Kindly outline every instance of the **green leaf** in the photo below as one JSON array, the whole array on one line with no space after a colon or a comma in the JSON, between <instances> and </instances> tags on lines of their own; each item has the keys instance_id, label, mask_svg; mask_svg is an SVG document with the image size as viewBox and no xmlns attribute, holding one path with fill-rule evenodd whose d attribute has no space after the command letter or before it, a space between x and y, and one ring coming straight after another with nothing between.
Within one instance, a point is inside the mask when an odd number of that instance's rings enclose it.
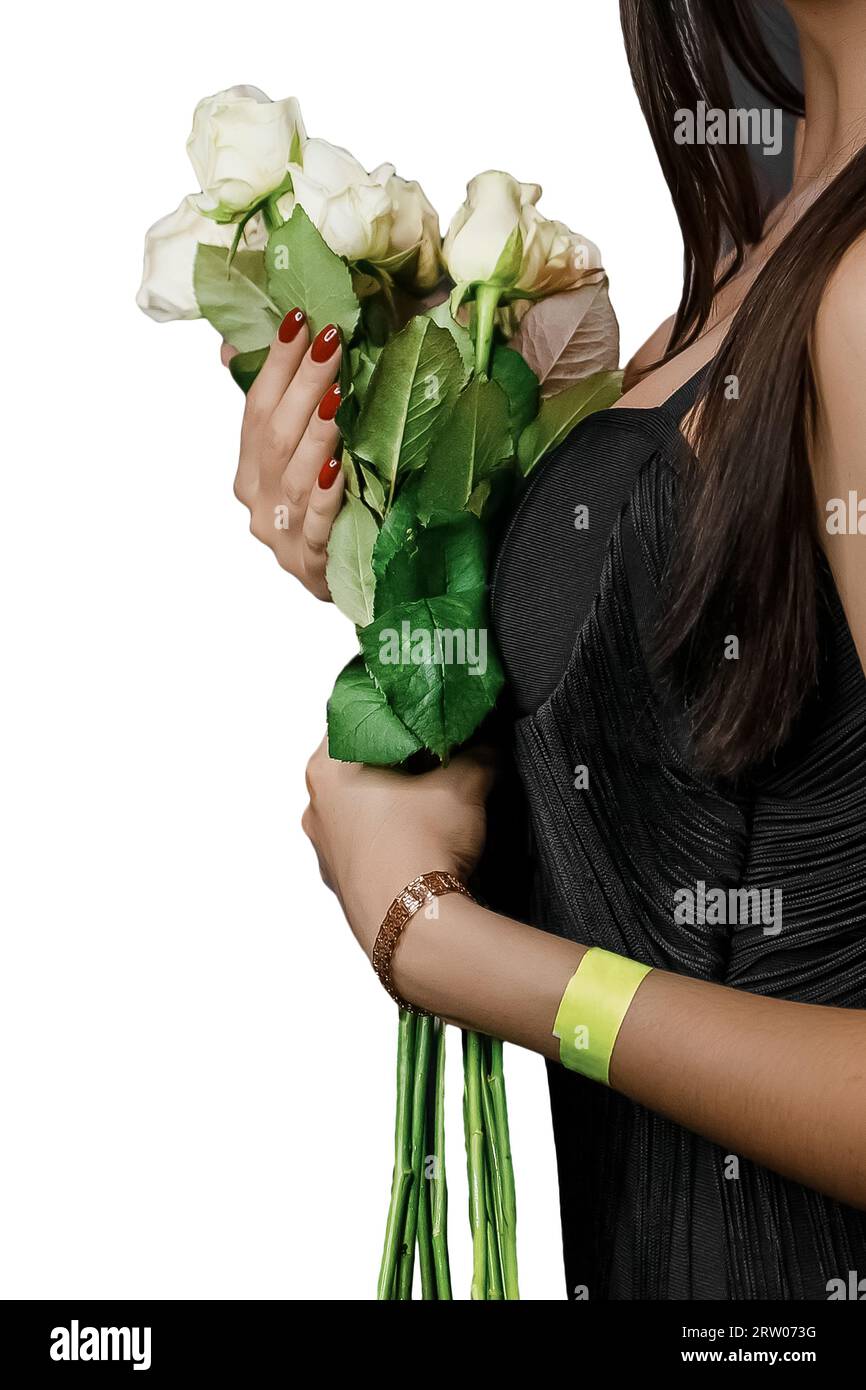
<instances>
[{"instance_id":1,"label":"green leaf","mask_svg":"<svg viewBox=\"0 0 866 1390\"><path fill-rule=\"evenodd\" d=\"M269 347L264 347L252 352L238 353L229 361L229 369L233 378L246 395L252 385L268 355Z\"/></svg>"},{"instance_id":2,"label":"green leaf","mask_svg":"<svg viewBox=\"0 0 866 1390\"><path fill-rule=\"evenodd\" d=\"M535 303L522 318L510 345L531 367L540 382L543 396L556 395L573 382L603 370L615 370L619 360L619 328L609 297L607 279L598 271L599 279L572 290L551 295Z\"/></svg>"},{"instance_id":3,"label":"green leaf","mask_svg":"<svg viewBox=\"0 0 866 1390\"><path fill-rule=\"evenodd\" d=\"M501 518L512 510L519 476L512 468L500 468L479 483L474 489L466 505L466 510L472 513L483 521L487 534L493 534L491 528L498 526Z\"/></svg>"},{"instance_id":4,"label":"green leaf","mask_svg":"<svg viewBox=\"0 0 866 1390\"><path fill-rule=\"evenodd\" d=\"M420 743L392 711L383 692L378 688L367 670L361 657L357 657L340 673L328 704L328 748L331 758L377 766L387 766L401 763L421 748Z\"/></svg>"},{"instance_id":5,"label":"green leaf","mask_svg":"<svg viewBox=\"0 0 866 1390\"><path fill-rule=\"evenodd\" d=\"M512 454L512 437L509 425L508 400L505 393L496 382L479 377L473 379L461 393L436 439L428 462L421 475L418 510L422 518L427 519L436 511L457 512L465 508L474 488Z\"/></svg>"},{"instance_id":6,"label":"green leaf","mask_svg":"<svg viewBox=\"0 0 866 1390\"><path fill-rule=\"evenodd\" d=\"M462 357L467 377L471 372L474 366L474 348L470 332L465 326L457 322L452 315L449 300L447 299L433 307L426 312L426 317L430 318L438 327L447 329L454 340Z\"/></svg>"},{"instance_id":7,"label":"green leaf","mask_svg":"<svg viewBox=\"0 0 866 1390\"><path fill-rule=\"evenodd\" d=\"M331 251L299 203L287 222L271 234L265 254L270 295L282 315L297 306L306 313L313 336L331 322L340 328L346 341L351 338L358 320L359 304L352 288L351 276L345 262Z\"/></svg>"},{"instance_id":8,"label":"green leaf","mask_svg":"<svg viewBox=\"0 0 866 1390\"><path fill-rule=\"evenodd\" d=\"M280 321L278 309L268 293L264 253L260 251L238 250L229 266L229 249L199 244L194 265L194 289L197 302L203 316L221 333L225 340L244 353L270 345Z\"/></svg>"},{"instance_id":9,"label":"green leaf","mask_svg":"<svg viewBox=\"0 0 866 1390\"><path fill-rule=\"evenodd\" d=\"M332 597L337 607L357 625L362 627L372 621L373 601L375 584L372 566L372 555L378 532L375 518L365 505L349 491L333 526L328 545L327 580Z\"/></svg>"},{"instance_id":10,"label":"green leaf","mask_svg":"<svg viewBox=\"0 0 866 1390\"><path fill-rule=\"evenodd\" d=\"M345 485L348 493L360 500L361 496L361 489L356 464L348 450L343 450L342 469L345 479Z\"/></svg>"},{"instance_id":11,"label":"green leaf","mask_svg":"<svg viewBox=\"0 0 866 1390\"><path fill-rule=\"evenodd\" d=\"M485 531L476 517L466 512L437 519L434 525L417 524L407 534L405 542L395 547L387 535L383 542L381 532L375 548L374 569L376 578L374 616L402 603L446 594L475 593L484 590L486 584L488 547Z\"/></svg>"},{"instance_id":12,"label":"green leaf","mask_svg":"<svg viewBox=\"0 0 866 1390\"><path fill-rule=\"evenodd\" d=\"M380 579L392 558L400 548L415 549L421 526L417 509L418 488L422 475L414 474L386 514L374 547L372 562L375 580Z\"/></svg>"},{"instance_id":13,"label":"green leaf","mask_svg":"<svg viewBox=\"0 0 866 1390\"><path fill-rule=\"evenodd\" d=\"M595 412L612 406L621 395L622 371L607 371L598 373L574 383L556 395L544 400L536 418L521 435L518 447L518 456L523 475L528 474L543 457L557 446L582 419Z\"/></svg>"},{"instance_id":14,"label":"green leaf","mask_svg":"<svg viewBox=\"0 0 866 1390\"><path fill-rule=\"evenodd\" d=\"M391 709L427 748L444 760L456 744L466 740L492 707L504 679L489 624L486 580L488 553L487 529L467 511L423 526L413 508L415 489L410 483L388 515L375 546L373 563L376 585L374 621L358 633L368 671L386 695Z\"/></svg>"},{"instance_id":15,"label":"green leaf","mask_svg":"<svg viewBox=\"0 0 866 1390\"><path fill-rule=\"evenodd\" d=\"M360 460L359 465L364 484L364 498L368 505L381 519L384 515L385 509L385 498L383 486L377 475Z\"/></svg>"},{"instance_id":16,"label":"green leaf","mask_svg":"<svg viewBox=\"0 0 866 1390\"><path fill-rule=\"evenodd\" d=\"M371 379L376 362L381 354L382 348L373 344L362 342L350 350L351 375L353 390L360 403L362 403Z\"/></svg>"},{"instance_id":17,"label":"green leaf","mask_svg":"<svg viewBox=\"0 0 866 1390\"><path fill-rule=\"evenodd\" d=\"M421 599L392 608L358 634L366 665L388 700L389 707L420 743L445 761L454 747L466 741L493 707L503 683L503 673L488 625L486 591L480 591Z\"/></svg>"},{"instance_id":18,"label":"green leaf","mask_svg":"<svg viewBox=\"0 0 866 1390\"><path fill-rule=\"evenodd\" d=\"M513 440L518 440L522 432L535 418L538 410L539 392L538 378L519 353L499 344L493 351L490 377L502 388L508 400L508 413Z\"/></svg>"},{"instance_id":19,"label":"green leaf","mask_svg":"<svg viewBox=\"0 0 866 1390\"><path fill-rule=\"evenodd\" d=\"M353 378L352 357L355 349L344 350L341 356L338 379L341 395L337 413L335 418L345 446L350 450L360 409L360 405Z\"/></svg>"},{"instance_id":20,"label":"green leaf","mask_svg":"<svg viewBox=\"0 0 866 1390\"><path fill-rule=\"evenodd\" d=\"M351 446L354 453L372 465L385 486L388 501L392 500L397 474L420 468L426 461L437 426L450 409L464 378L463 363L451 335L424 316L416 316L392 339L379 356L370 380Z\"/></svg>"},{"instance_id":21,"label":"green leaf","mask_svg":"<svg viewBox=\"0 0 866 1390\"><path fill-rule=\"evenodd\" d=\"M345 445L352 450L361 408L376 360L381 350L365 342L351 347L348 352L344 351L341 361L340 382L342 396L336 419Z\"/></svg>"},{"instance_id":22,"label":"green leaf","mask_svg":"<svg viewBox=\"0 0 866 1390\"><path fill-rule=\"evenodd\" d=\"M514 285L519 276L523 260L524 242L519 222L513 229L503 248L492 275L488 283L507 289Z\"/></svg>"},{"instance_id":23,"label":"green leaf","mask_svg":"<svg viewBox=\"0 0 866 1390\"><path fill-rule=\"evenodd\" d=\"M485 478L473 490L466 504L466 509L480 519L484 514L491 494L492 482L490 478Z\"/></svg>"}]
</instances>

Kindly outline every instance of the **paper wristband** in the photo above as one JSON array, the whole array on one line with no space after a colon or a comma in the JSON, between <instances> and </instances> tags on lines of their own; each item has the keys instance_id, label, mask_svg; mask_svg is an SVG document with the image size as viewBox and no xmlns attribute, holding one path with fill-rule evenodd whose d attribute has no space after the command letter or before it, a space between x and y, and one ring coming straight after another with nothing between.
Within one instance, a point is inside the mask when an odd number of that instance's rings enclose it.
<instances>
[{"instance_id":1,"label":"paper wristband","mask_svg":"<svg viewBox=\"0 0 866 1390\"><path fill-rule=\"evenodd\" d=\"M620 1028L640 984L652 967L593 946L585 954L565 990L555 1019L553 1034L560 1040L560 1061L567 1068L609 1086L610 1059Z\"/></svg>"}]
</instances>

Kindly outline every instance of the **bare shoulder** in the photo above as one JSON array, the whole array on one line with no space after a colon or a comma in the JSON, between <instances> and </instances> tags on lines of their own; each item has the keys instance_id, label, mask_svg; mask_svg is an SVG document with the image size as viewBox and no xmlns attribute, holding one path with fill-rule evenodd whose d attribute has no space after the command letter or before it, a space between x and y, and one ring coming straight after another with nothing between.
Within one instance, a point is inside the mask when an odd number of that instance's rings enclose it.
<instances>
[{"instance_id":1,"label":"bare shoulder","mask_svg":"<svg viewBox=\"0 0 866 1390\"><path fill-rule=\"evenodd\" d=\"M862 662L866 670L866 236L849 248L827 286L816 321L812 345L812 356L818 396L817 428L811 451L822 542L832 568Z\"/></svg>"},{"instance_id":2,"label":"bare shoulder","mask_svg":"<svg viewBox=\"0 0 866 1390\"><path fill-rule=\"evenodd\" d=\"M639 381L644 372L665 355L669 341L674 321L673 314L661 324L632 357L625 368L623 390L627 391Z\"/></svg>"},{"instance_id":3,"label":"bare shoulder","mask_svg":"<svg viewBox=\"0 0 866 1390\"><path fill-rule=\"evenodd\" d=\"M814 365L822 402L828 406L832 400L846 410L853 404L848 390L855 382L860 386L856 396L862 399L866 394L863 372L866 361L866 236L862 236L846 252L825 291L816 320L813 344Z\"/></svg>"}]
</instances>

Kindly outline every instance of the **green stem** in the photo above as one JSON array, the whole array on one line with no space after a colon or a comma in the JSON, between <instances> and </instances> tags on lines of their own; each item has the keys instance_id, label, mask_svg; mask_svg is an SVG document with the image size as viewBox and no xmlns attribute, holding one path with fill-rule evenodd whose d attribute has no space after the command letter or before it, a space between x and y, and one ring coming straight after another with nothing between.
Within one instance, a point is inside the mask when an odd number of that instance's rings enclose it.
<instances>
[{"instance_id":1,"label":"green stem","mask_svg":"<svg viewBox=\"0 0 866 1390\"><path fill-rule=\"evenodd\" d=\"M489 1301L503 1301L503 1286L495 1227L495 1220L491 1212L486 1224L488 1263L488 1290L487 1297Z\"/></svg>"},{"instance_id":2,"label":"green stem","mask_svg":"<svg viewBox=\"0 0 866 1390\"><path fill-rule=\"evenodd\" d=\"M416 1020L414 1068L411 1096L411 1148L410 1152L411 1182L398 1273L398 1300L411 1300L415 1260L415 1249L419 1212L419 1202L425 1155L425 1133L426 1103L433 1023L432 1016L422 1015Z\"/></svg>"},{"instance_id":3,"label":"green stem","mask_svg":"<svg viewBox=\"0 0 866 1390\"><path fill-rule=\"evenodd\" d=\"M435 1076L435 1066L428 1069L428 1093L426 1098L428 1102L425 1109L424 1169L422 1173L419 1195L418 1228L417 1238L422 1299L426 1301L434 1301L438 1298L432 1240L431 1199L431 1182L427 1172L427 1166L430 1160L433 1116L432 1111L432 1081Z\"/></svg>"},{"instance_id":4,"label":"green stem","mask_svg":"<svg viewBox=\"0 0 866 1390\"><path fill-rule=\"evenodd\" d=\"M506 1229L503 1198L501 1162L492 1095L489 1083L490 1055L491 1038L482 1037L482 1108L485 1133L485 1154L487 1173L487 1197L488 1217L495 1239L494 1244L500 1291L498 1297L502 1297L503 1246Z\"/></svg>"},{"instance_id":5,"label":"green stem","mask_svg":"<svg viewBox=\"0 0 866 1390\"><path fill-rule=\"evenodd\" d=\"M469 1193L469 1211L473 1250L473 1270L470 1296L473 1301L484 1301L487 1297L488 1261L484 1137L481 1088L483 1083L480 1034L464 1031L464 1070L465 1132Z\"/></svg>"},{"instance_id":6,"label":"green stem","mask_svg":"<svg viewBox=\"0 0 866 1390\"><path fill-rule=\"evenodd\" d=\"M482 284L477 287L475 298L476 319L475 324L475 375L487 375L495 321L495 315L499 302L501 291L498 286Z\"/></svg>"},{"instance_id":7,"label":"green stem","mask_svg":"<svg viewBox=\"0 0 866 1390\"><path fill-rule=\"evenodd\" d=\"M261 209L265 227L269 235L284 224L284 220L278 210L276 202L276 199L269 199L263 203Z\"/></svg>"},{"instance_id":8,"label":"green stem","mask_svg":"<svg viewBox=\"0 0 866 1390\"><path fill-rule=\"evenodd\" d=\"M503 1044L500 1040L490 1039L490 1054L489 1084L493 1105L498 1157L500 1166L503 1215L503 1224L500 1231L505 1297L509 1300L520 1300L519 1290L516 1233L516 1192L512 1159L504 1077Z\"/></svg>"},{"instance_id":9,"label":"green stem","mask_svg":"<svg viewBox=\"0 0 866 1390\"><path fill-rule=\"evenodd\" d=\"M411 1159L411 1108L416 1015L406 1010L401 1010L399 1016L397 1058L397 1096L395 1130L395 1156L385 1240L377 1291L377 1300L390 1300L394 1298L398 1263L412 1178Z\"/></svg>"},{"instance_id":10,"label":"green stem","mask_svg":"<svg viewBox=\"0 0 866 1390\"><path fill-rule=\"evenodd\" d=\"M447 1186L445 1168L445 1127L444 1104L446 1044L446 1025L441 1020L437 1022L433 1138L433 1174L431 1184L432 1241L438 1300L452 1300L452 1292L447 1237Z\"/></svg>"},{"instance_id":11,"label":"green stem","mask_svg":"<svg viewBox=\"0 0 866 1390\"><path fill-rule=\"evenodd\" d=\"M487 1219L488 1273L488 1300L500 1301L504 1298L500 1238L502 1218L500 1182L492 1101L487 1083L487 1058L489 1039L482 1036L482 1075L481 1088L485 1146L485 1199Z\"/></svg>"}]
</instances>

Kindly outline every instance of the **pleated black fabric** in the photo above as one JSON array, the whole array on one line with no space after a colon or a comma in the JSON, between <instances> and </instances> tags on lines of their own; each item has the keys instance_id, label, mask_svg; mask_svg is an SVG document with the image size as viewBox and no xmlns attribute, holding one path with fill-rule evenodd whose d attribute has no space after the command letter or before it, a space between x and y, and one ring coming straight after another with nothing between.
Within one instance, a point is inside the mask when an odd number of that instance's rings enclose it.
<instances>
[{"instance_id":1,"label":"pleated black fabric","mask_svg":"<svg viewBox=\"0 0 866 1390\"><path fill-rule=\"evenodd\" d=\"M518 509L501 548L494 582L494 618L515 706L514 753L528 808L532 843L533 919L543 929L666 969L767 995L842 1007L866 1007L866 682L829 568L821 563L821 670L814 696L781 754L736 787L702 778L691 767L686 720L676 698L655 676L648 652L661 612L662 582L672 543L680 417L696 397L700 374L660 409L604 411L581 424L539 471ZM569 1297L585 1286L591 1299L826 1299L828 1280L866 1274L866 1216L720 1148L616 1094L552 1064L549 1069ZM775 935L758 922L711 926L675 923L674 893L702 882L710 887L782 890L782 926ZM576 528L580 507L588 508L588 529ZM866 1105L866 1094L851 1094L851 1105Z\"/></svg>"}]
</instances>

